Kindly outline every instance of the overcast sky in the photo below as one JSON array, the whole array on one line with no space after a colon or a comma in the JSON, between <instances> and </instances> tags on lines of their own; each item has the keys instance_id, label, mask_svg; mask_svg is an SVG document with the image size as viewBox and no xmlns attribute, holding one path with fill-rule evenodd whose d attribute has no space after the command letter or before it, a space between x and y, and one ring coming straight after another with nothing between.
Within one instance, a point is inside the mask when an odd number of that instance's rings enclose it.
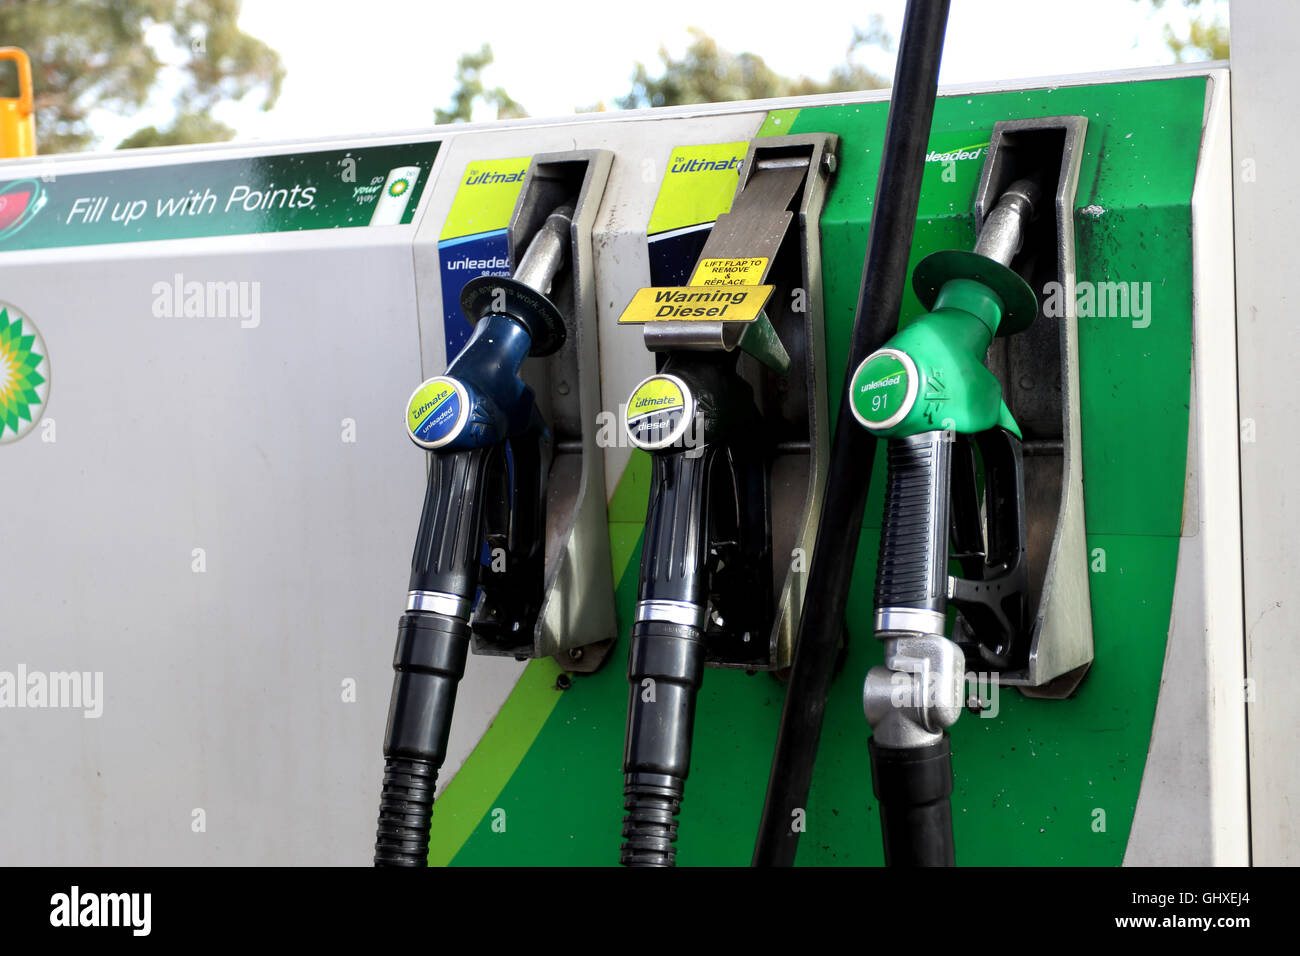
<instances>
[{"instance_id":1,"label":"overcast sky","mask_svg":"<svg viewBox=\"0 0 1300 956\"><path fill-rule=\"evenodd\" d=\"M448 104L457 56L490 41L497 60L485 75L489 86L502 86L534 116L556 116L627 93L634 62L656 64L660 44L679 55L689 43L687 26L700 26L728 50L758 53L779 73L824 78L843 57L855 25L865 26L873 12L882 13L888 30L898 39L905 3L899 0L775 4L657 0L645 5L616 0L510 0L414 2L403 0L244 0L239 25L278 51L288 72L275 109L264 113L246 104L226 104L216 114L238 130L237 140L272 139L419 128L431 125L433 108ZM1172 62L1160 29L1168 21L1185 34L1187 14L1178 0L1169 0L1160 12L1136 0L952 0L940 81L945 84L1110 70ZM131 118L105 116L96 122L103 150L141 126L169 119L165 95L156 107ZM874 50L860 60L877 73L890 74L893 55ZM1226 1L1215 5L1226 18Z\"/></svg>"}]
</instances>

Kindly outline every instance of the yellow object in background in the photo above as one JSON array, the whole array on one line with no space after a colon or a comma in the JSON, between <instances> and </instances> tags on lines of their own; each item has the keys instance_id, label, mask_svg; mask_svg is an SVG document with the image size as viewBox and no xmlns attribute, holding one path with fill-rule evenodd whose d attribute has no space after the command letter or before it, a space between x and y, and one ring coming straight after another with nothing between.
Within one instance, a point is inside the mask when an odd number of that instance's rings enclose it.
<instances>
[{"instance_id":1,"label":"yellow object in background","mask_svg":"<svg viewBox=\"0 0 1300 956\"><path fill-rule=\"evenodd\" d=\"M16 66L19 84L19 95L15 97L0 97L0 158L26 157L36 155L33 103L33 87L30 61L25 51L16 47L2 47L0 51L0 60L13 60Z\"/></svg>"}]
</instances>

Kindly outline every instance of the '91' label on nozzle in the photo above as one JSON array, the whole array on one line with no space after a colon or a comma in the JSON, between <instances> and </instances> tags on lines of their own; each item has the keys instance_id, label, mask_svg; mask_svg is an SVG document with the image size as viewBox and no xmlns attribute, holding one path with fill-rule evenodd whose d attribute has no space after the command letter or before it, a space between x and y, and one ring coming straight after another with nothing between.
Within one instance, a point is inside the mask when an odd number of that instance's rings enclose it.
<instances>
[{"instance_id":1,"label":"'91' label on nozzle","mask_svg":"<svg viewBox=\"0 0 1300 956\"><path fill-rule=\"evenodd\" d=\"M625 422L630 441L637 447L648 450L656 450L669 447L682 438L690 424L694 409L694 400L688 388L682 380L673 375L659 374L645 379L634 391L627 404Z\"/></svg>"},{"instance_id":2,"label":"'91' label on nozzle","mask_svg":"<svg viewBox=\"0 0 1300 956\"><path fill-rule=\"evenodd\" d=\"M855 417L865 427L872 430L883 430L895 426L904 419L914 404L919 386L916 366L909 355L896 349L885 348L877 351L864 360L853 375L850 387L851 408Z\"/></svg>"},{"instance_id":3,"label":"'91' label on nozzle","mask_svg":"<svg viewBox=\"0 0 1300 956\"><path fill-rule=\"evenodd\" d=\"M459 435L468 419L469 402L465 387L455 380L445 377L436 377L426 381L415 390L408 401L407 418L408 433L415 443L427 449L435 449L447 444Z\"/></svg>"}]
</instances>

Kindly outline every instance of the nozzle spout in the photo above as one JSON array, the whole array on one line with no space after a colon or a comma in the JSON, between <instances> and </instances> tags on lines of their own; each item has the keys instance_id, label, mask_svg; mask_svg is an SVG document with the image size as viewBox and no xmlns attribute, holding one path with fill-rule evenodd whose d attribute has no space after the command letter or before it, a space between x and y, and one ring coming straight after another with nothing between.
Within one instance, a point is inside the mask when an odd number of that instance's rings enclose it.
<instances>
[{"instance_id":1,"label":"nozzle spout","mask_svg":"<svg viewBox=\"0 0 1300 956\"><path fill-rule=\"evenodd\" d=\"M512 278L544 295L550 294L553 280L564 264L570 243L570 234L574 207L566 204L556 208L531 240Z\"/></svg>"},{"instance_id":2,"label":"nozzle spout","mask_svg":"<svg viewBox=\"0 0 1300 956\"><path fill-rule=\"evenodd\" d=\"M1009 265L1012 259L1020 249L1026 227L1036 217L1043 193L1037 183L1030 179L1021 179L1012 183L1004 192L986 219L977 241L974 251L1005 266Z\"/></svg>"}]
</instances>

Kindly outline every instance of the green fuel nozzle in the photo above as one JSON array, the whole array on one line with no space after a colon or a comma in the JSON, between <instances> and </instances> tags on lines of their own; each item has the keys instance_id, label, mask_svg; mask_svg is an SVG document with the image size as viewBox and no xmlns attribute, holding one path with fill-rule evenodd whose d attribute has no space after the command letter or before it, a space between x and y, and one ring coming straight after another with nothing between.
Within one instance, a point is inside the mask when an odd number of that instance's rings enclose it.
<instances>
[{"instance_id":1,"label":"green fuel nozzle","mask_svg":"<svg viewBox=\"0 0 1300 956\"><path fill-rule=\"evenodd\" d=\"M873 785L879 804L886 862L894 866L955 864L950 797L953 787L948 729L962 713L967 653L992 670L1004 668L1025 637L1027 614L1026 512L1020 431L1003 399L1000 382L983 362L994 337L1025 329L1037 315L1037 301L1029 285L1009 266L1037 209L1041 190L1032 180L1017 180L1004 192L986 220L973 251L949 250L926 257L913 272L913 288L928 311L860 363L850 383L850 408L860 424L888 440L886 490L874 600L874 632L884 645L884 665L870 669L863 690L864 711L872 730L870 745ZM952 638L947 637L949 604L959 612ZM961 576L949 575L952 560L961 566Z\"/></svg>"},{"instance_id":2,"label":"green fuel nozzle","mask_svg":"<svg viewBox=\"0 0 1300 956\"><path fill-rule=\"evenodd\" d=\"M989 215L973 251L947 250L930 255L915 268L913 287L928 312L899 332L861 363L851 379L851 408L859 423L880 437L899 438L937 429L973 435L999 425L1019 436L1019 431L1004 402L1000 384L982 362L994 336L1015 333L1031 324L1037 313L1037 300L1027 283L1008 265L1019 249L1026 226L1035 216L1042 192L1032 180L1024 179L1011 184Z\"/></svg>"}]
</instances>

